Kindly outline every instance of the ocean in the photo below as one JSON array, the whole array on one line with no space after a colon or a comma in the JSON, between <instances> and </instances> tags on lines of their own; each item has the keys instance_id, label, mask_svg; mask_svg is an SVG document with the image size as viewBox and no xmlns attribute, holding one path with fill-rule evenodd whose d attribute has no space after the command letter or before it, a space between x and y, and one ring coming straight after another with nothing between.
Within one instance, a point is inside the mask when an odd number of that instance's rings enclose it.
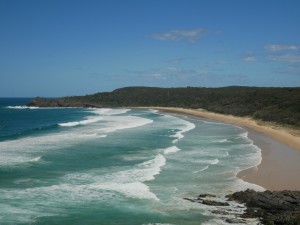
<instances>
[{"instance_id":1,"label":"ocean","mask_svg":"<svg viewBox=\"0 0 300 225\"><path fill-rule=\"evenodd\" d=\"M261 157L260 149L249 139L247 131L237 126L181 115L169 114L149 109L127 109L58 108L41 108L25 106L29 99L1 98L0 103L0 225L26 224L101 225L170 225L227 224L222 218L231 217L226 215L219 216L211 212L223 208L203 205L185 200L184 198L193 198L204 193L216 194L222 200L226 194L249 188L263 189L256 185L248 183L236 177L239 171L259 164ZM246 208L236 203L230 203L231 209L240 214ZM257 224L256 220L249 220L247 224Z\"/></svg>"}]
</instances>

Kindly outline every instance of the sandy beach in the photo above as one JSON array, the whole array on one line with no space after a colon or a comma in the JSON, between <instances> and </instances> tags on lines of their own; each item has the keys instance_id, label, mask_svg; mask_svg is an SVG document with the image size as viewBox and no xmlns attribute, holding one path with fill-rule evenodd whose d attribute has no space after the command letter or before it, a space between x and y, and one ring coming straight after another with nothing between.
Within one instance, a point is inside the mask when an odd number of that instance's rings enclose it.
<instances>
[{"instance_id":1,"label":"sandy beach","mask_svg":"<svg viewBox=\"0 0 300 225\"><path fill-rule=\"evenodd\" d=\"M300 169L300 136L296 136L293 131L283 127L272 127L265 124L261 124L250 118L239 117L214 113L199 109L189 109L165 107L151 107L151 109L156 109L164 112L185 114L199 117L223 122L240 126L249 131L249 139L254 140L254 144L261 149L262 159L261 163L257 166L240 172L237 176L248 182L257 184L269 190L300 190L300 177L299 173Z\"/></svg>"}]
</instances>

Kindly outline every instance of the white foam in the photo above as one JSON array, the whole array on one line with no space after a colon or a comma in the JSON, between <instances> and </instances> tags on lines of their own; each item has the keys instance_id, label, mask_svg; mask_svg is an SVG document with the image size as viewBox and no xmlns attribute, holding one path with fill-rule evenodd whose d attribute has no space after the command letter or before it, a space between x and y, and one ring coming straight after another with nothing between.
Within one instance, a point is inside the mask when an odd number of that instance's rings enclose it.
<instances>
[{"instance_id":1,"label":"white foam","mask_svg":"<svg viewBox=\"0 0 300 225\"><path fill-rule=\"evenodd\" d=\"M198 163L207 164L211 165L215 165L219 163L219 159L215 159L211 160L197 160Z\"/></svg>"},{"instance_id":2,"label":"white foam","mask_svg":"<svg viewBox=\"0 0 300 225\"><path fill-rule=\"evenodd\" d=\"M164 154L169 154L177 152L181 150L182 149L177 148L179 147L173 146L168 148L167 147L164 151Z\"/></svg>"},{"instance_id":3,"label":"white foam","mask_svg":"<svg viewBox=\"0 0 300 225\"><path fill-rule=\"evenodd\" d=\"M78 121L64 123L60 123L57 125L64 127L71 127L80 125L84 125L97 122L101 120L103 120L103 118L101 117L90 117L90 118L86 120Z\"/></svg>"},{"instance_id":4,"label":"white foam","mask_svg":"<svg viewBox=\"0 0 300 225\"><path fill-rule=\"evenodd\" d=\"M238 135L239 137L249 139L247 140L251 140L248 138L248 132L246 132L248 131L244 132Z\"/></svg>"},{"instance_id":5,"label":"white foam","mask_svg":"<svg viewBox=\"0 0 300 225\"><path fill-rule=\"evenodd\" d=\"M209 167L209 165L208 165L203 168L199 170L191 172L193 173L197 173L202 172L208 169Z\"/></svg>"},{"instance_id":6,"label":"white foam","mask_svg":"<svg viewBox=\"0 0 300 225\"><path fill-rule=\"evenodd\" d=\"M113 183L97 183L89 186L92 188L109 191L113 191L121 193L128 197L135 198L144 199L148 199L159 200L155 194L150 191L148 186L141 182L123 183L122 184L118 183L119 182L115 183L111 182Z\"/></svg>"},{"instance_id":7,"label":"white foam","mask_svg":"<svg viewBox=\"0 0 300 225\"><path fill-rule=\"evenodd\" d=\"M70 185L74 185L78 188L84 188L87 190L99 191L103 194L108 195L100 191L110 192L117 192L131 198L150 199L155 200L159 200L155 194L150 191L149 187L142 182L153 180L160 172L162 167L166 164L166 160L163 155L159 154L152 159L146 161L142 163L138 164L133 168L108 174L104 174L97 170L97 169L89 171L86 173L75 173L66 175L63 179L63 183L72 183ZM86 185L82 186L82 183L87 183Z\"/></svg>"},{"instance_id":8,"label":"white foam","mask_svg":"<svg viewBox=\"0 0 300 225\"><path fill-rule=\"evenodd\" d=\"M58 147L63 147L72 145L84 140L94 137L86 135L91 133L81 133L79 129L79 132L73 132L75 133L67 132L62 132L51 134L41 136L21 138L21 139L0 142L0 148L1 154L6 154L4 153L10 154L23 155L32 152L39 152L42 150L47 150L52 149Z\"/></svg>"},{"instance_id":9,"label":"white foam","mask_svg":"<svg viewBox=\"0 0 300 225\"><path fill-rule=\"evenodd\" d=\"M20 164L35 162L37 162L41 160L41 156L37 157L23 156L21 156L17 154L11 153L7 153L9 154L2 153L1 155L0 162L0 166L12 166Z\"/></svg>"},{"instance_id":10,"label":"white foam","mask_svg":"<svg viewBox=\"0 0 300 225\"><path fill-rule=\"evenodd\" d=\"M91 112L99 115L117 115L124 114L132 110L130 109L121 108L116 109L106 108L102 108L98 109L92 109Z\"/></svg>"},{"instance_id":11,"label":"white foam","mask_svg":"<svg viewBox=\"0 0 300 225\"><path fill-rule=\"evenodd\" d=\"M229 154L226 150L226 152L222 157L224 158L229 156Z\"/></svg>"},{"instance_id":12,"label":"white foam","mask_svg":"<svg viewBox=\"0 0 300 225\"><path fill-rule=\"evenodd\" d=\"M3 223L4 224L21 224L19 223L26 224L35 224L36 220L35 221L36 215L42 216L54 216L55 214L48 213L50 212L46 210L42 212L41 210L36 208L23 206L24 207L17 207L10 204L0 203L0 219Z\"/></svg>"},{"instance_id":13,"label":"white foam","mask_svg":"<svg viewBox=\"0 0 300 225\"><path fill-rule=\"evenodd\" d=\"M247 182L241 179L236 179L231 185L230 190L239 191L243 191L249 188L257 191L265 191L265 188L261 187L263 186L255 185L257 184Z\"/></svg>"},{"instance_id":14,"label":"white foam","mask_svg":"<svg viewBox=\"0 0 300 225\"><path fill-rule=\"evenodd\" d=\"M141 160L145 160L146 158L146 156L130 156L126 155L121 157L123 159L121 160L128 161L132 161Z\"/></svg>"},{"instance_id":15,"label":"white foam","mask_svg":"<svg viewBox=\"0 0 300 225\"><path fill-rule=\"evenodd\" d=\"M25 178L23 179L19 179L13 182L16 184L32 183L30 184L32 184L36 182L38 182L40 181L35 179L29 178Z\"/></svg>"},{"instance_id":16,"label":"white foam","mask_svg":"<svg viewBox=\"0 0 300 225\"><path fill-rule=\"evenodd\" d=\"M14 109L39 109L39 107L37 107L29 106L31 107L27 106L8 106L5 108Z\"/></svg>"},{"instance_id":17,"label":"white foam","mask_svg":"<svg viewBox=\"0 0 300 225\"><path fill-rule=\"evenodd\" d=\"M119 130L133 128L143 126L148 124L153 123L153 120L135 116L108 116L104 117L106 123L102 125L105 127L97 129L96 130L97 132L110 133Z\"/></svg>"},{"instance_id":18,"label":"white foam","mask_svg":"<svg viewBox=\"0 0 300 225\"><path fill-rule=\"evenodd\" d=\"M166 160L164 156L160 154L158 154L154 159L150 160L149 160L138 165L139 167L144 169L145 170L150 170L151 175L150 177L146 177L146 180L150 180L154 179L154 176L160 173L162 167L166 164Z\"/></svg>"},{"instance_id":19,"label":"white foam","mask_svg":"<svg viewBox=\"0 0 300 225\"><path fill-rule=\"evenodd\" d=\"M226 139L221 139L212 141L212 142L217 143L223 143L228 142L228 139L224 138Z\"/></svg>"},{"instance_id":20,"label":"white foam","mask_svg":"<svg viewBox=\"0 0 300 225\"><path fill-rule=\"evenodd\" d=\"M32 158L31 162L32 160L32 162L36 162L40 160L42 157L40 156L38 157Z\"/></svg>"},{"instance_id":21,"label":"white foam","mask_svg":"<svg viewBox=\"0 0 300 225\"><path fill-rule=\"evenodd\" d=\"M184 137L183 133L187 132L195 128L195 124L186 120L184 120L180 118L174 116L168 115L164 115L164 119L165 118L168 123L169 121L168 127L172 128L173 132L175 130L179 130L174 134L169 136L176 138L176 139L171 142L173 143L177 143L180 139L184 138Z\"/></svg>"},{"instance_id":22,"label":"white foam","mask_svg":"<svg viewBox=\"0 0 300 225\"><path fill-rule=\"evenodd\" d=\"M59 123L58 125L62 127L72 127L80 125L85 125L98 122L99 121L103 120L103 116L118 115L123 114L131 110L129 109L115 109L103 108L99 109L93 109L89 111L97 115L103 115L101 116L91 116L87 117L87 119L79 121L74 121L63 123Z\"/></svg>"},{"instance_id":23,"label":"white foam","mask_svg":"<svg viewBox=\"0 0 300 225\"><path fill-rule=\"evenodd\" d=\"M203 120L199 120L202 121L204 123L209 124L213 124L226 125L231 126L229 124L220 122L216 122Z\"/></svg>"},{"instance_id":24,"label":"white foam","mask_svg":"<svg viewBox=\"0 0 300 225\"><path fill-rule=\"evenodd\" d=\"M156 114L159 112L158 110L154 109L149 109L150 112Z\"/></svg>"},{"instance_id":25,"label":"white foam","mask_svg":"<svg viewBox=\"0 0 300 225\"><path fill-rule=\"evenodd\" d=\"M71 146L77 144L81 142L90 140L98 138L103 138L107 136L104 134L99 134L95 133L91 130L88 129L86 130L79 129L73 132L62 132L40 136L21 138L22 139L11 140L0 142L0 166L10 165L25 164L31 162L35 162L40 160L41 158L35 155L42 155L44 151L52 150Z\"/></svg>"},{"instance_id":26,"label":"white foam","mask_svg":"<svg viewBox=\"0 0 300 225\"><path fill-rule=\"evenodd\" d=\"M58 124L59 126L68 127L76 126L80 124L79 122L69 122L65 123L60 123Z\"/></svg>"},{"instance_id":27,"label":"white foam","mask_svg":"<svg viewBox=\"0 0 300 225\"><path fill-rule=\"evenodd\" d=\"M41 151L50 150L67 147L83 142L99 138L105 138L110 133L122 129L134 128L148 124L153 123L153 120L148 119L135 116L98 116L96 117L87 119L77 123L86 125L77 127L71 130L61 130L56 133L50 133L46 135L28 137L19 139L0 142L0 153L2 157L0 159L0 165L11 165L19 163L24 163L30 161L32 153L36 154ZM68 126L75 125L73 121L72 122L60 125ZM8 156L4 159L4 155ZM101 119L101 123L97 123L100 121Z\"/></svg>"}]
</instances>

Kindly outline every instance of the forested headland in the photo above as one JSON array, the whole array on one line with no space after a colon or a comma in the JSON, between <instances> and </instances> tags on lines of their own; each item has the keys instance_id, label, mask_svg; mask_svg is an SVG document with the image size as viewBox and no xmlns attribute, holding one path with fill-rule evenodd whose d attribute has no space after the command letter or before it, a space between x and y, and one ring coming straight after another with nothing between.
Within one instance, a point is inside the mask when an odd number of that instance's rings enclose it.
<instances>
[{"instance_id":1,"label":"forested headland","mask_svg":"<svg viewBox=\"0 0 300 225\"><path fill-rule=\"evenodd\" d=\"M150 107L158 106L165 107L172 107L191 108L196 109L201 108L213 112L224 114L228 114L236 116L246 116L265 121L272 122L300 127L300 87L292 88L276 88L250 87L230 86L232 87L212 88L195 87L177 88L138 87L128 87L117 89L111 92L104 92L83 96L76 96L57 98L35 98L28 103L28 106L51 107L135 107L139 106Z\"/></svg>"}]
</instances>

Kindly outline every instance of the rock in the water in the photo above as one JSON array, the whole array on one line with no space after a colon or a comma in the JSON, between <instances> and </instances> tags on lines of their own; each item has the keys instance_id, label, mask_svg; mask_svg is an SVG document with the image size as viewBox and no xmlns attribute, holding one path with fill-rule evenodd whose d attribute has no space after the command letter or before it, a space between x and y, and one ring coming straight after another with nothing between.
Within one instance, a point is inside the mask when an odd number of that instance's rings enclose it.
<instances>
[{"instance_id":1,"label":"rock in the water","mask_svg":"<svg viewBox=\"0 0 300 225\"><path fill-rule=\"evenodd\" d=\"M234 224L239 223L246 223L245 220L239 219L234 219L236 218L231 219L233 218L229 218L225 220L226 222Z\"/></svg>"},{"instance_id":2,"label":"rock in the water","mask_svg":"<svg viewBox=\"0 0 300 225\"><path fill-rule=\"evenodd\" d=\"M273 191L257 192L253 190L247 189L249 190L234 193L234 194L226 196L229 200L233 200L238 202L245 203L248 208L243 216L245 218L258 217L262 218L262 222L265 224L284 225L288 224L291 225L300 225L300 191Z\"/></svg>"},{"instance_id":3,"label":"rock in the water","mask_svg":"<svg viewBox=\"0 0 300 225\"><path fill-rule=\"evenodd\" d=\"M209 200L203 200L202 203L203 204L211 206L229 206L229 203L225 202L221 202Z\"/></svg>"},{"instance_id":4,"label":"rock in the water","mask_svg":"<svg viewBox=\"0 0 300 225\"><path fill-rule=\"evenodd\" d=\"M213 214L224 215L229 215L231 214L225 211L219 210L213 210L212 212Z\"/></svg>"},{"instance_id":5,"label":"rock in the water","mask_svg":"<svg viewBox=\"0 0 300 225\"><path fill-rule=\"evenodd\" d=\"M210 194L201 194L197 197L200 198L212 197L216 197L216 195Z\"/></svg>"},{"instance_id":6,"label":"rock in the water","mask_svg":"<svg viewBox=\"0 0 300 225\"><path fill-rule=\"evenodd\" d=\"M194 199L188 198L186 198L186 197L182 199L192 202L196 202L197 204L198 201Z\"/></svg>"}]
</instances>

